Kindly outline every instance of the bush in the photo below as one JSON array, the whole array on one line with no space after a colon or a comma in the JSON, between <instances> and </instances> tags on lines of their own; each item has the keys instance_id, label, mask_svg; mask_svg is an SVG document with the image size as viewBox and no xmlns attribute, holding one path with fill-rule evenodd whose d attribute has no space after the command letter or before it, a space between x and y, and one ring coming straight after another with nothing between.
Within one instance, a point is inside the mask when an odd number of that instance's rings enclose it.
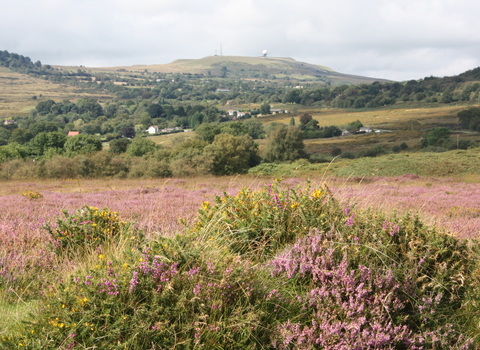
<instances>
[{"instance_id":1,"label":"bush","mask_svg":"<svg viewBox=\"0 0 480 350\"><path fill-rule=\"evenodd\" d=\"M94 207L84 206L71 216L66 210L62 211L66 219L58 219L55 225L47 224L45 228L51 236L52 247L56 254L62 256L73 257L77 255L83 255L96 249L106 243L110 243L115 238L126 232L129 228L130 224L119 219L117 212L112 212L107 209L100 210Z\"/></svg>"},{"instance_id":2,"label":"bush","mask_svg":"<svg viewBox=\"0 0 480 350\"><path fill-rule=\"evenodd\" d=\"M204 202L203 208L199 210L198 220L193 231L205 234L211 227L212 222L215 222L213 235L220 244L225 245L234 253L246 254L255 260L261 260L288 244L304 234L305 227L327 228L331 223L326 213L330 211L332 215L343 215L334 201L330 201L331 196L327 188L312 190L309 185L303 189L290 189L286 192L281 190L277 182L259 191L244 189L235 196L224 195L215 197L214 203Z\"/></svg>"},{"instance_id":3,"label":"bush","mask_svg":"<svg viewBox=\"0 0 480 350\"><path fill-rule=\"evenodd\" d=\"M356 158L354 153L349 151L345 152L343 152L340 156L340 158L345 159L354 159Z\"/></svg>"},{"instance_id":4,"label":"bush","mask_svg":"<svg viewBox=\"0 0 480 350\"><path fill-rule=\"evenodd\" d=\"M146 159L140 158L132 159L132 163L129 170L128 177L135 178L143 177L148 178L157 178L170 177L172 173L171 172L169 165L165 160L157 160L153 158Z\"/></svg>"}]
</instances>

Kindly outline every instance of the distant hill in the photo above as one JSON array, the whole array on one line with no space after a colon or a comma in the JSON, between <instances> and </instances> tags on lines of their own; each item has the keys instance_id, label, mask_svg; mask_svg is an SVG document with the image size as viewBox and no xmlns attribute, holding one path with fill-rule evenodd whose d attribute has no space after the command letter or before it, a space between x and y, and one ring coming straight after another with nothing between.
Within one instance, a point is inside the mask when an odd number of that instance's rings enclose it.
<instances>
[{"instance_id":1,"label":"distant hill","mask_svg":"<svg viewBox=\"0 0 480 350\"><path fill-rule=\"evenodd\" d=\"M88 68L93 70L142 71L165 73L196 74L203 74L214 77L221 77L251 79L282 80L291 80L301 82L324 82L330 85L371 83L375 81L385 81L387 80L359 76L339 73L325 66L311 64L297 61L291 58L265 57L225 56L210 56L199 59L180 59L168 64L154 65L139 65L119 67L103 68Z\"/></svg>"}]
</instances>

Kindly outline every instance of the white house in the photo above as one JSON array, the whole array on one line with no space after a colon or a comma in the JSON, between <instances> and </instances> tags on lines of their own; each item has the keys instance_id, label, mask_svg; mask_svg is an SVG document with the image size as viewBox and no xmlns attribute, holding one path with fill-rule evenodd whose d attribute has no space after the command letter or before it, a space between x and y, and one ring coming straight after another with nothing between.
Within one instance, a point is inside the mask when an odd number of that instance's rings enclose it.
<instances>
[{"instance_id":1,"label":"white house","mask_svg":"<svg viewBox=\"0 0 480 350\"><path fill-rule=\"evenodd\" d=\"M359 130L359 132L362 132L369 133L373 132L373 129L369 127L361 127Z\"/></svg>"},{"instance_id":2,"label":"white house","mask_svg":"<svg viewBox=\"0 0 480 350\"><path fill-rule=\"evenodd\" d=\"M157 126L150 126L147 130L148 133L151 134L155 134L159 132L159 127Z\"/></svg>"}]
</instances>

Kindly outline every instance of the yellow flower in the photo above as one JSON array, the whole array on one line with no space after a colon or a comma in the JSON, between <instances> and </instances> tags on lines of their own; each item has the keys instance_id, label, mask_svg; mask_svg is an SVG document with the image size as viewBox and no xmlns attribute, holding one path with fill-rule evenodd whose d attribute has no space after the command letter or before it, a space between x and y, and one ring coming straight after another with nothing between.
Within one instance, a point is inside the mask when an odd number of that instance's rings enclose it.
<instances>
[{"instance_id":1,"label":"yellow flower","mask_svg":"<svg viewBox=\"0 0 480 350\"><path fill-rule=\"evenodd\" d=\"M204 201L202 204L202 206L203 210L207 210L210 206L210 203L208 201Z\"/></svg>"},{"instance_id":2,"label":"yellow flower","mask_svg":"<svg viewBox=\"0 0 480 350\"><path fill-rule=\"evenodd\" d=\"M319 189L315 189L317 190L314 190L311 196L314 198L321 198L322 194L322 191Z\"/></svg>"},{"instance_id":3,"label":"yellow flower","mask_svg":"<svg viewBox=\"0 0 480 350\"><path fill-rule=\"evenodd\" d=\"M294 209L300 205L298 204L300 203L296 202L292 204L291 207L293 209Z\"/></svg>"}]
</instances>

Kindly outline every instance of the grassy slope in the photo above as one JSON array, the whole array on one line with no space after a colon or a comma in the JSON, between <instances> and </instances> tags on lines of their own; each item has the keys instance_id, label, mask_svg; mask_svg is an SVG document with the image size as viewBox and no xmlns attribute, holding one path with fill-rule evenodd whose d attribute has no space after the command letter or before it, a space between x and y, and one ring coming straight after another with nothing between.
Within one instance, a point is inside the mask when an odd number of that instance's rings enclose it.
<instances>
[{"instance_id":1,"label":"grassy slope","mask_svg":"<svg viewBox=\"0 0 480 350\"><path fill-rule=\"evenodd\" d=\"M424 132L438 126L452 126L458 123L457 113L465 108L465 106L439 106L427 108L413 108L406 106L396 105L396 109L358 110L314 109L303 108L298 110L298 114L295 118L296 125L300 125L299 114L305 111L311 114L313 118L319 121L320 126L336 125L341 127L359 119L365 126L392 131L387 133L356 135L323 139L310 139L305 141L307 152L327 154L334 148L338 147L345 151L357 152L377 144L390 148L404 141L411 147L418 145ZM259 118L264 124L276 122L290 124L291 115L276 115ZM479 133L460 133L460 139L470 139L480 141ZM259 140L261 146L265 141Z\"/></svg>"},{"instance_id":2,"label":"grassy slope","mask_svg":"<svg viewBox=\"0 0 480 350\"><path fill-rule=\"evenodd\" d=\"M323 174L324 177L362 178L376 176L384 177L399 176L410 174L421 176L446 177L455 177L461 179L469 179L469 181L478 182L480 174L480 148L468 150L457 150L440 153L425 152L392 154L371 158L362 158L351 160L338 158L330 163L312 164L300 163L272 165L273 168L265 168L264 165L251 169L250 173L260 175L267 174L261 169L266 169L268 175L289 177L296 176L317 177Z\"/></svg>"},{"instance_id":3,"label":"grassy slope","mask_svg":"<svg viewBox=\"0 0 480 350\"><path fill-rule=\"evenodd\" d=\"M0 118L4 117L8 117L16 115L26 116L41 100L52 99L56 101L60 101L64 99L75 101L81 98L92 96L96 98L102 98L107 96L92 95L91 93L79 92L78 88L64 84L55 83L11 71L6 68L0 67ZM34 95L38 99L31 99Z\"/></svg>"},{"instance_id":4,"label":"grassy slope","mask_svg":"<svg viewBox=\"0 0 480 350\"><path fill-rule=\"evenodd\" d=\"M87 69L102 71L113 71L121 69L138 72L149 71L147 72L207 74L209 70L215 77L220 74L222 67L227 67L229 77L242 77L246 78L251 77L251 73L265 73L276 75L280 78L287 74L290 78L305 81L317 81L319 76L326 76L335 84L362 83L371 83L380 79L371 78L339 73L325 66L311 64L300 62L290 58L231 56L210 56L199 59L181 59L168 64L152 65L139 65L119 67L99 68L89 68Z\"/></svg>"}]
</instances>

